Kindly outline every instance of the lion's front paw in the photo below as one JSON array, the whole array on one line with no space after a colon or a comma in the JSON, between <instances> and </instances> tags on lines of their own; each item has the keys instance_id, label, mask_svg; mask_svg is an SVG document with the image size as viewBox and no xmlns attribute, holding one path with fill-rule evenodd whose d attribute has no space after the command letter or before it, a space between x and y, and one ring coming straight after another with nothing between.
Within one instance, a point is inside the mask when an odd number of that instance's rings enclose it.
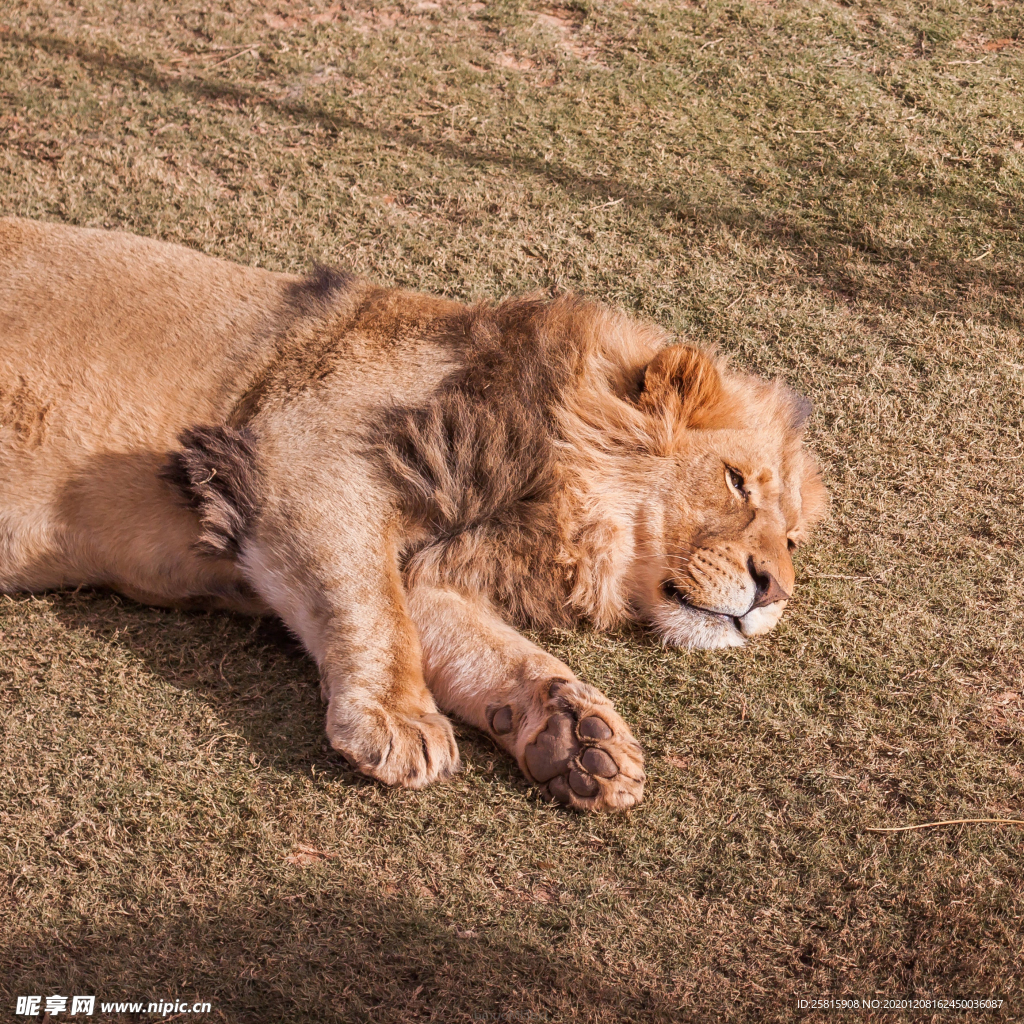
<instances>
[{"instance_id":1,"label":"lion's front paw","mask_svg":"<svg viewBox=\"0 0 1024 1024\"><path fill-rule=\"evenodd\" d=\"M378 706L369 707L334 696L328 707L326 729L331 746L339 752L359 771L386 784L416 789L453 774L459 768L459 755L452 727L447 718L437 712L397 714Z\"/></svg>"},{"instance_id":2,"label":"lion's front paw","mask_svg":"<svg viewBox=\"0 0 1024 1024\"><path fill-rule=\"evenodd\" d=\"M575 680L557 679L544 684L532 707L521 710L510 704L494 709L490 717L492 731L516 756L523 771L546 797L575 808L595 811L624 810L638 803L642 797L645 778L642 750L606 697L593 687Z\"/></svg>"}]
</instances>

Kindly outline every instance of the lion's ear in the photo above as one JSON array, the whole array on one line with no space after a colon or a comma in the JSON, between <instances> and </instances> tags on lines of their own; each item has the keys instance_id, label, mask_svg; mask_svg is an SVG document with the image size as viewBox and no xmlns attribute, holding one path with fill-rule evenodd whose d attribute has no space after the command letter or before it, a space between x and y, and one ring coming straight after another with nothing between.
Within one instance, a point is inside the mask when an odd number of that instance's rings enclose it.
<instances>
[{"instance_id":1,"label":"lion's ear","mask_svg":"<svg viewBox=\"0 0 1024 1024\"><path fill-rule=\"evenodd\" d=\"M725 399L721 376L713 357L701 350L687 345L675 345L664 348L656 354L646 368L639 398L640 407L653 412L674 412L687 426L698 428L704 424Z\"/></svg>"},{"instance_id":2,"label":"lion's ear","mask_svg":"<svg viewBox=\"0 0 1024 1024\"><path fill-rule=\"evenodd\" d=\"M799 486L801 506L796 527L790 534L797 543L803 543L818 524L827 514L829 505L829 496L815 459L808 452L803 451L803 471Z\"/></svg>"},{"instance_id":3,"label":"lion's ear","mask_svg":"<svg viewBox=\"0 0 1024 1024\"><path fill-rule=\"evenodd\" d=\"M813 411L813 403L805 396L789 388L784 389L789 402L790 410L790 429L797 433L802 432Z\"/></svg>"}]
</instances>

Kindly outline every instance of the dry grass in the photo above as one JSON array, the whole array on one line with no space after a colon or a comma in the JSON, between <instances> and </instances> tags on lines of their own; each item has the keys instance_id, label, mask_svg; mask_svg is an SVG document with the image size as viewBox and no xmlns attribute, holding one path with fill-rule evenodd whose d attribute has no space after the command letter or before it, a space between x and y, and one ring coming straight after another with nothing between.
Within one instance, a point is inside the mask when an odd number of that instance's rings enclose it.
<instances>
[{"instance_id":1,"label":"dry grass","mask_svg":"<svg viewBox=\"0 0 1024 1024\"><path fill-rule=\"evenodd\" d=\"M813 995L1003 996L1003 1020L1023 1015L1024 832L999 825L967 825L884 836L864 830L953 817L1022 817L1022 550L1024 55L1018 5L1008 2L579 2L563 8L518 3L295 3L0 0L0 211L160 236L243 261L291 270L330 260L383 279L468 298L563 284L608 299L728 351L744 367L784 376L814 398L813 437L834 495L833 518L800 561L798 598L776 635L737 652L667 653L641 635L556 634L543 640L615 698L649 752L649 798L625 818L578 818L535 802L508 761L468 729L460 738L467 769L452 783L421 793L391 792L358 780L324 749L314 672L253 622L165 613L90 592L0 599L0 819L5 921L0 937L4 1013L19 993L207 998L224 1021L787 1021Z\"/></svg>"}]
</instances>

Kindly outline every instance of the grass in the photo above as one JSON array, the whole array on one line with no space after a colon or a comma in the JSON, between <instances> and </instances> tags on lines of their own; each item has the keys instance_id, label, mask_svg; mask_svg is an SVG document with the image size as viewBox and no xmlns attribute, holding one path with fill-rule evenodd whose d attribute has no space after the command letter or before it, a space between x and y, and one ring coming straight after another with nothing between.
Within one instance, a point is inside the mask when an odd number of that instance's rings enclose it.
<instances>
[{"instance_id":1,"label":"grass","mask_svg":"<svg viewBox=\"0 0 1024 1024\"><path fill-rule=\"evenodd\" d=\"M385 791L350 774L325 747L314 670L258 624L233 617L171 614L90 592L0 598L0 821L4 924L0 932L0 997L8 1014L17 994L94 993L101 998L205 998L222 1021L786 1021L809 1014L797 1001L817 997L1002 997L999 1020L1024 1015L1024 829L980 824L881 836L865 829L958 817L1021 817L1024 788L1022 459L1024 278L1024 46L1013 2L580 2L561 9L523 3L295 3L0 0L0 212L132 230L245 262L295 271L329 260L382 280L468 298L557 286L576 288L657 320L762 374L780 374L815 400L811 433L833 495L832 517L799 561L797 598L776 634L735 652L664 651L641 633L559 633L540 640L612 695L646 747L650 782L645 804L622 818L581 818L538 803L505 758L469 729L460 730L465 771L451 783L419 793ZM856 1020L896 1019L875 1009Z\"/></svg>"}]
</instances>

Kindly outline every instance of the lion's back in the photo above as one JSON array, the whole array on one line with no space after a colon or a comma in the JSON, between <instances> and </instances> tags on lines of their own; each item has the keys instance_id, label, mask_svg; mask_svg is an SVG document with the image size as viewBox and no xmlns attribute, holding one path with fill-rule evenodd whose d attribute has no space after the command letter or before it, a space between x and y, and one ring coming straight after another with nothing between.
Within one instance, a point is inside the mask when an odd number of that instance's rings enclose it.
<instances>
[{"instance_id":1,"label":"lion's back","mask_svg":"<svg viewBox=\"0 0 1024 1024\"><path fill-rule=\"evenodd\" d=\"M162 469L186 429L207 425L253 426L262 436L261 454L268 473L286 476L307 459L334 465L376 409L393 401L419 401L452 369L452 352L436 336L461 305L380 287L340 271L319 271L305 278L241 266L179 246L131 235L9 218L0 224L0 591L104 581L149 600L161 589L174 593L182 587L166 577L168 566L189 565L196 518L162 477Z\"/></svg>"},{"instance_id":2,"label":"lion's back","mask_svg":"<svg viewBox=\"0 0 1024 1024\"><path fill-rule=\"evenodd\" d=\"M183 425L222 417L259 358L253 350L293 278L233 264L182 247L118 232L76 228L12 218L0 220L0 424L9 451L25 440L24 410L29 407L61 435L72 433L79 447L105 449L170 444ZM42 443L39 429L33 439Z\"/></svg>"}]
</instances>

